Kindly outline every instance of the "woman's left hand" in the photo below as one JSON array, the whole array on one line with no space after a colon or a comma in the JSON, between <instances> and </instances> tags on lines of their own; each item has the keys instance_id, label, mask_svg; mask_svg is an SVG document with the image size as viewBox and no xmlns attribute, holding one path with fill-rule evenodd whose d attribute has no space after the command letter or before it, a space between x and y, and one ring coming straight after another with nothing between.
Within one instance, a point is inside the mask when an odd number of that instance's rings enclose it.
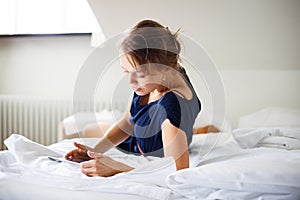
<instances>
[{"instance_id":1,"label":"woman's left hand","mask_svg":"<svg viewBox=\"0 0 300 200\"><path fill-rule=\"evenodd\" d=\"M88 176L98 176L107 177L112 176L118 173L132 170L133 168L120 162L116 161L111 158L100 153L96 153L88 151L88 154L91 158L91 160L84 162L82 162L81 167L82 173L83 173Z\"/></svg>"}]
</instances>

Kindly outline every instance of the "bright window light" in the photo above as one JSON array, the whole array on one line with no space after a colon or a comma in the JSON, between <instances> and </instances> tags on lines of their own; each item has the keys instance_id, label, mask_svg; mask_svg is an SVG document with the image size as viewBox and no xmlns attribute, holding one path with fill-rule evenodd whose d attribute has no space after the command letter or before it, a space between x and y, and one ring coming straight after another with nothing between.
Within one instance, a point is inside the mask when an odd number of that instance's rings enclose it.
<instances>
[{"instance_id":1,"label":"bright window light","mask_svg":"<svg viewBox=\"0 0 300 200\"><path fill-rule=\"evenodd\" d=\"M25 34L55 34L78 33L102 33L101 29L87 1L88 0L0 0L0 35Z\"/></svg>"}]
</instances>

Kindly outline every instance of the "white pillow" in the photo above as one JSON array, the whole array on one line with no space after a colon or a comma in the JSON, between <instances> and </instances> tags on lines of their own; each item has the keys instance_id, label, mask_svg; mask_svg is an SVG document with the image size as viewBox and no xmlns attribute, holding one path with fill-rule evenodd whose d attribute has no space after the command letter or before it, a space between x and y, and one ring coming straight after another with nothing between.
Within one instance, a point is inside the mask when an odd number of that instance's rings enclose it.
<instances>
[{"instance_id":1,"label":"white pillow","mask_svg":"<svg viewBox=\"0 0 300 200\"><path fill-rule=\"evenodd\" d=\"M113 111L104 110L100 112L83 112L77 113L68 117L63 120L63 124L64 130L66 135L68 135L80 132L89 124L100 122L110 122L112 123L122 115L122 113L121 112L117 110Z\"/></svg>"},{"instance_id":2,"label":"white pillow","mask_svg":"<svg viewBox=\"0 0 300 200\"><path fill-rule=\"evenodd\" d=\"M240 117L239 122L239 128L249 128L270 127L300 127L300 109L285 108L275 107L268 107L270 108L266 108L254 113Z\"/></svg>"}]
</instances>

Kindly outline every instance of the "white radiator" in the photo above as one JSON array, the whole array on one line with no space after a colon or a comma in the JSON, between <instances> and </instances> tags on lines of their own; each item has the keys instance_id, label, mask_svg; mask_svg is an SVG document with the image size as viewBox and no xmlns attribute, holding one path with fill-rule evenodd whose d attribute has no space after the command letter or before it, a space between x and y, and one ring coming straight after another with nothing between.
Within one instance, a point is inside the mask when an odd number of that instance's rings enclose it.
<instances>
[{"instance_id":1,"label":"white radiator","mask_svg":"<svg viewBox=\"0 0 300 200\"><path fill-rule=\"evenodd\" d=\"M0 128L1 136L0 140L1 144L1 149L5 148L4 147L3 141L13 133L17 133L23 135L32 140L45 145L48 145L57 141L58 134L57 133L59 124L64 118L72 113L72 106L71 102L67 101L50 100L19 97L9 96L0 96Z\"/></svg>"},{"instance_id":2,"label":"white radiator","mask_svg":"<svg viewBox=\"0 0 300 200\"><path fill-rule=\"evenodd\" d=\"M5 150L4 140L8 137L13 133L17 133L23 135L28 138L34 141L42 144L47 145L54 143L58 141L58 130L60 122L65 118L73 113L72 105L72 101L56 100L37 99L21 97L11 96L0 96L0 131L1 135L0 140L0 148ZM89 111L94 109L96 107L87 106L88 104L83 103L82 106L81 111ZM96 110L101 110L108 107L103 103L97 103Z\"/></svg>"}]
</instances>

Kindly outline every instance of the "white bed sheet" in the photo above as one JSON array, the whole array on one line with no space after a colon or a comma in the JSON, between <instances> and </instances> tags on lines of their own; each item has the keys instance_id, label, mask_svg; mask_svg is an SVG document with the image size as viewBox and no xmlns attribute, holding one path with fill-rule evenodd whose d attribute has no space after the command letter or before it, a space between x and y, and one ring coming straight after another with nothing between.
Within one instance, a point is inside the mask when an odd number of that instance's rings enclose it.
<instances>
[{"instance_id":1,"label":"white bed sheet","mask_svg":"<svg viewBox=\"0 0 300 200\"><path fill-rule=\"evenodd\" d=\"M70 199L71 200L84 200L82 199L93 200L99 199L108 200L124 200L128 199L133 200L150 200L152 199L136 195L121 193L106 192L100 191L101 192L93 191L69 190L58 188L60 187L52 187L34 184L29 183L25 183L18 181L4 179L0 179L0 199L3 200L58 200L62 199L66 200Z\"/></svg>"},{"instance_id":2,"label":"white bed sheet","mask_svg":"<svg viewBox=\"0 0 300 200\"><path fill-rule=\"evenodd\" d=\"M8 147L9 151L3 151L0 155L0 176L5 181L28 183L52 188L56 188L77 191L75 190L89 191L106 192L122 194L128 194L155 199L168 199L170 195L170 190L166 186L165 179L168 174L175 171L175 164L173 158L165 158L161 159L152 157L146 158L140 156L128 155L114 149L105 153L115 159L117 159L136 168L130 172L118 174L112 177L107 178L99 177L88 177L82 174L80 168L80 164L71 164L67 162L57 163L48 159L48 156L61 157L68 151L73 148L72 144L74 140L69 140L46 147L29 140L21 135L12 134L5 142ZM86 144L91 145L97 141L97 139L78 139L76 140Z\"/></svg>"},{"instance_id":3,"label":"white bed sheet","mask_svg":"<svg viewBox=\"0 0 300 200\"><path fill-rule=\"evenodd\" d=\"M170 199L174 200L195 199L299 199L300 185L297 181L300 177L300 150L289 151L282 149L261 148L251 149L242 149L229 134L223 133L220 134L195 135L190 149L190 162L191 168L179 171L173 170L174 161L165 159L165 163L161 163L161 159L149 158L132 159L132 157L112 150L107 154L138 168L136 171L143 174L130 175L126 173L108 182L95 178L91 178L90 187L86 187L86 182L76 183L78 179L89 180L76 171L71 178L62 178L64 173L68 174L70 166L66 163L53 170L58 164L42 157L32 162L27 162L24 172L21 177L13 175L14 169L17 175L20 165L12 165L15 159L11 157L12 151L0 151L0 199L73 199L113 199ZM74 139L63 141L46 147L60 155L72 148L72 142L76 140L93 146L98 139ZM42 172L35 174L27 170L37 166L41 169L45 166L52 168L53 175L49 177ZM147 165L151 170L160 166L165 166L166 163L171 163L168 167L164 167L165 172L159 170L153 173L147 172ZM22 162L36 153L32 152L17 159ZM266 187L267 182L277 183L275 185ZM84 190L78 190L83 183ZM52 176L59 177L56 181ZM143 163L145 167L139 168ZM252 185L246 184L252 181Z\"/></svg>"}]
</instances>

